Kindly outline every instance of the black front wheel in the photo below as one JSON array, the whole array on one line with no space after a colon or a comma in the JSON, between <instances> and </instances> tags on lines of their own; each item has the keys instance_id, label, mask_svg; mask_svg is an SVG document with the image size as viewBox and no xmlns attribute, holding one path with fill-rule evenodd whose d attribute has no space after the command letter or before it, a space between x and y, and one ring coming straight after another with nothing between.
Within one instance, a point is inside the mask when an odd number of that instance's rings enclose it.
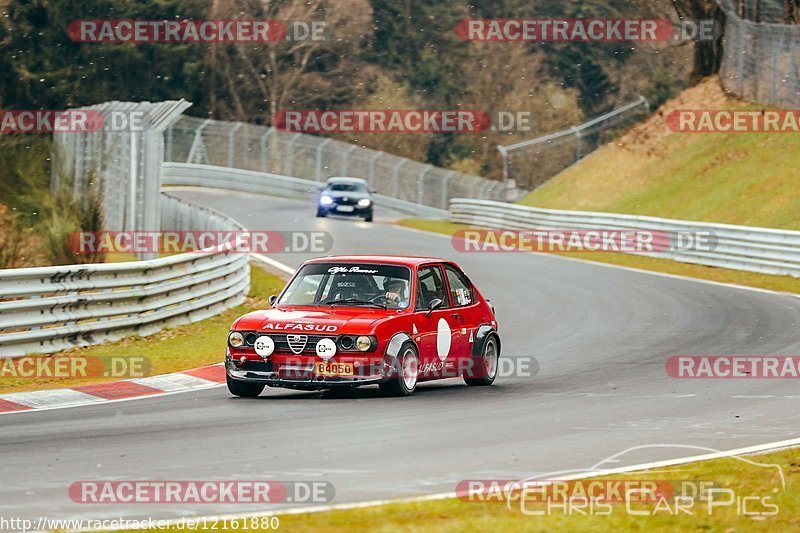
<instances>
[{"instance_id":1,"label":"black front wheel","mask_svg":"<svg viewBox=\"0 0 800 533\"><path fill-rule=\"evenodd\" d=\"M317 217L323 218L326 217L326 212L322 210L318 209L316 214L316 218Z\"/></svg>"},{"instance_id":2,"label":"black front wheel","mask_svg":"<svg viewBox=\"0 0 800 533\"><path fill-rule=\"evenodd\" d=\"M226 374L226 381L229 392L235 396L251 398L258 397L261 393L265 386L261 384L246 382L235 380Z\"/></svg>"},{"instance_id":3,"label":"black front wheel","mask_svg":"<svg viewBox=\"0 0 800 533\"><path fill-rule=\"evenodd\" d=\"M364 220L367 222L372 222L373 220L373 214L371 210L369 213L368 213L364 216Z\"/></svg>"}]
</instances>

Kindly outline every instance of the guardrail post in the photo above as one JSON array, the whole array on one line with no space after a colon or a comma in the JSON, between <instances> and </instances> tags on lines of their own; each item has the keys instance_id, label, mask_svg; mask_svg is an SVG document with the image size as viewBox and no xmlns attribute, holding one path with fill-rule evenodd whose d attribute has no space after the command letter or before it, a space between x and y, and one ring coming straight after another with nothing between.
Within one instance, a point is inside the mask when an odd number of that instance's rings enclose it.
<instances>
[{"instance_id":1,"label":"guardrail post","mask_svg":"<svg viewBox=\"0 0 800 533\"><path fill-rule=\"evenodd\" d=\"M448 200L449 182L455 175L455 171L451 170L443 179L441 198L440 204L441 208L447 210L448 208Z\"/></svg>"},{"instance_id":2,"label":"guardrail post","mask_svg":"<svg viewBox=\"0 0 800 533\"><path fill-rule=\"evenodd\" d=\"M228 135L228 143L227 166L230 168L235 168L234 161L234 153L235 135L238 130L242 127L242 123L240 121L232 128Z\"/></svg>"},{"instance_id":3,"label":"guardrail post","mask_svg":"<svg viewBox=\"0 0 800 533\"><path fill-rule=\"evenodd\" d=\"M353 145L343 153L342 156L342 170L341 174L344 176L350 176L352 175L349 170L349 157L352 152L359 146Z\"/></svg>"},{"instance_id":4,"label":"guardrail post","mask_svg":"<svg viewBox=\"0 0 800 533\"><path fill-rule=\"evenodd\" d=\"M379 158L383 155L383 152L377 152L371 156L368 163L368 183L371 189L374 186L376 163Z\"/></svg>"},{"instance_id":5,"label":"guardrail post","mask_svg":"<svg viewBox=\"0 0 800 533\"><path fill-rule=\"evenodd\" d=\"M202 136L203 130L212 122L211 119L207 119L196 129L192 144L187 159L186 163L203 163L203 160L206 159L206 154L204 142Z\"/></svg>"},{"instance_id":6,"label":"guardrail post","mask_svg":"<svg viewBox=\"0 0 800 533\"><path fill-rule=\"evenodd\" d=\"M392 174L393 178L391 186L391 192L390 197L397 198L398 193L399 169L405 164L407 160L401 160L395 164Z\"/></svg>"},{"instance_id":7,"label":"guardrail post","mask_svg":"<svg viewBox=\"0 0 800 533\"><path fill-rule=\"evenodd\" d=\"M575 145L575 159L576 161L580 160L582 156L581 151L581 141L582 135L579 129L575 126L569 128L572 130L576 140Z\"/></svg>"},{"instance_id":8,"label":"guardrail post","mask_svg":"<svg viewBox=\"0 0 800 533\"><path fill-rule=\"evenodd\" d=\"M265 133L261 136L260 143L260 167L263 172L267 172L267 139L274 131L274 127L269 127Z\"/></svg>"},{"instance_id":9,"label":"guardrail post","mask_svg":"<svg viewBox=\"0 0 800 533\"><path fill-rule=\"evenodd\" d=\"M127 223L123 230L132 231L136 230L137 178L138 180L138 149L137 144L138 134L135 132L130 132L129 178L129 195L128 218Z\"/></svg>"},{"instance_id":10,"label":"guardrail post","mask_svg":"<svg viewBox=\"0 0 800 533\"><path fill-rule=\"evenodd\" d=\"M165 160L169 162L173 160L173 127L174 126L170 125L167 130L165 146Z\"/></svg>"},{"instance_id":11,"label":"guardrail post","mask_svg":"<svg viewBox=\"0 0 800 533\"><path fill-rule=\"evenodd\" d=\"M423 205L424 189L424 176L434 167L431 165L427 165L418 175L417 180L417 204Z\"/></svg>"},{"instance_id":12,"label":"guardrail post","mask_svg":"<svg viewBox=\"0 0 800 533\"><path fill-rule=\"evenodd\" d=\"M325 146L333 140L331 138L327 138L317 145L316 154L316 161L315 163L316 167L316 171L315 173L317 181L322 181L322 151Z\"/></svg>"},{"instance_id":13,"label":"guardrail post","mask_svg":"<svg viewBox=\"0 0 800 533\"><path fill-rule=\"evenodd\" d=\"M288 154L286 160L288 165L288 169L284 174L288 176L292 176L293 171L294 147L294 142L303 134L299 133L295 133L288 143L287 150Z\"/></svg>"}]
</instances>

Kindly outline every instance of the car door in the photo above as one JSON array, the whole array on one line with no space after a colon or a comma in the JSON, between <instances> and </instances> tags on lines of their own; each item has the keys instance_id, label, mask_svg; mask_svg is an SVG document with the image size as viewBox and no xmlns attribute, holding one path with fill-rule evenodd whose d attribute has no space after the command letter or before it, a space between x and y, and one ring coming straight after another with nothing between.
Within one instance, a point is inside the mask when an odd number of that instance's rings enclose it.
<instances>
[{"instance_id":1,"label":"car door","mask_svg":"<svg viewBox=\"0 0 800 533\"><path fill-rule=\"evenodd\" d=\"M420 368L422 377L433 377L440 376L448 369L455 369L457 365L455 346L461 342L456 338L460 329L460 323L452 314L451 305L447 292L447 288L441 264L431 264L418 267L417 289L413 329L420 353ZM429 303L435 299L439 299L443 302L441 306L429 313Z\"/></svg>"},{"instance_id":2,"label":"car door","mask_svg":"<svg viewBox=\"0 0 800 533\"><path fill-rule=\"evenodd\" d=\"M482 318L479 304L476 299L474 289L469 279L454 265L445 262L443 266L451 306L450 313L458 330L458 334L454 334L452 349L456 357L466 362L470 357L472 348L477 330Z\"/></svg>"}]
</instances>

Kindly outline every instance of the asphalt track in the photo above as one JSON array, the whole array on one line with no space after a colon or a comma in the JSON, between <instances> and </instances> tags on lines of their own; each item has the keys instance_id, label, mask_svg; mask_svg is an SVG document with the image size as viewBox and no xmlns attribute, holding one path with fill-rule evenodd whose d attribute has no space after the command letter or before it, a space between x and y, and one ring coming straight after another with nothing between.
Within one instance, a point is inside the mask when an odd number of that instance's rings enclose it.
<instances>
[{"instance_id":1,"label":"asphalt track","mask_svg":"<svg viewBox=\"0 0 800 533\"><path fill-rule=\"evenodd\" d=\"M242 480L265 479L331 481L336 487L335 503L413 496L451 490L462 479L513 479L553 471L584 468L637 444L699 445L724 450L800 436L800 393L796 380L675 380L665 373L665 360L673 354L800 355L800 298L660 276L537 254L467 254L454 251L448 238L358 220L313 218L313 207L301 202L216 191L182 191L178 195L230 214L252 230L324 230L334 237L333 253L391 253L440 256L457 260L496 306L505 357L535 357L540 371L533 377L501 377L493 388L468 388L458 379L421 385L412 398L384 398L368 387L349 399L327 398L318 394L269 389L257 400L233 398L222 388L102 405L0 416L0 515L31 517L169 517L255 511L254 506L91 505L71 503L66 488L76 480L108 479L199 480ZM614 466L698 454L692 450L660 448L626 455ZM309 255L279 254L271 257L294 267Z\"/></svg>"}]
</instances>

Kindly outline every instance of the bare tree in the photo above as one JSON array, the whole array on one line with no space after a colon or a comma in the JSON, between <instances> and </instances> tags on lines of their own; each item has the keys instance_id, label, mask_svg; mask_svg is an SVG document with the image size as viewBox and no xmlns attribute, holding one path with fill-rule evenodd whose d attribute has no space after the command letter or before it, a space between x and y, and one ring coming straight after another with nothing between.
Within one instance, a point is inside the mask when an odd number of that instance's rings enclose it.
<instances>
[{"instance_id":1,"label":"bare tree","mask_svg":"<svg viewBox=\"0 0 800 533\"><path fill-rule=\"evenodd\" d=\"M279 42L261 43L214 43L209 50L213 81L220 86L220 92L211 103L212 114L221 118L268 123L279 110L290 108L299 109L321 103L346 99L357 85L360 73L356 56L371 32L371 10L368 0L214 0L209 16L219 19L261 19L276 20L284 23L287 29L287 37ZM321 29L321 38L296 38L294 27L313 28L312 24Z\"/></svg>"},{"instance_id":2,"label":"bare tree","mask_svg":"<svg viewBox=\"0 0 800 533\"><path fill-rule=\"evenodd\" d=\"M690 77L693 82L719 71L722 55L721 35L715 36L714 40L697 40L694 45L694 63ZM714 20L718 26L722 27L724 20L723 12L717 3L713 0L672 0L673 6L680 20L698 21L703 20Z\"/></svg>"}]
</instances>

